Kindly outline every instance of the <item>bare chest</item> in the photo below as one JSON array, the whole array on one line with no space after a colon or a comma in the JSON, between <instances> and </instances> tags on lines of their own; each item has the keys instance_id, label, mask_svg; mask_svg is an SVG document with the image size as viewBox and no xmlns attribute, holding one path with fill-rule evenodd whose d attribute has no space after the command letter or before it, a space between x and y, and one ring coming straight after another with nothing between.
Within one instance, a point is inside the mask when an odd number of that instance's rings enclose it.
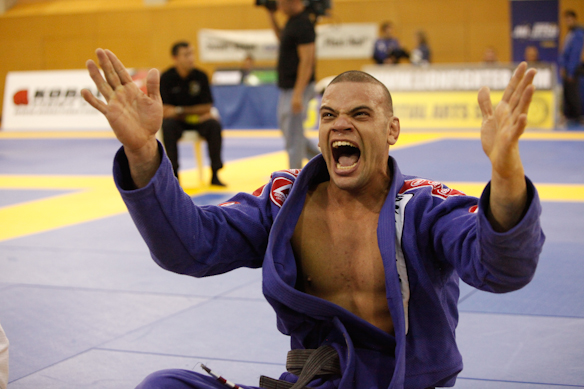
<instances>
[{"instance_id":1,"label":"bare chest","mask_svg":"<svg viewBox=\"0 0 584 389\"><path fill-rule=\"evenodd\" d=\"M294 232L292 243L298 266L297 288L307 293L320 297L337 304L390 333L393 328L387 305L384 268L377 238L378 213L370 212L348 213L334 211L330 212L319 207L311 207L309 203L302 212Z\"/></svg>"}]
</instances>

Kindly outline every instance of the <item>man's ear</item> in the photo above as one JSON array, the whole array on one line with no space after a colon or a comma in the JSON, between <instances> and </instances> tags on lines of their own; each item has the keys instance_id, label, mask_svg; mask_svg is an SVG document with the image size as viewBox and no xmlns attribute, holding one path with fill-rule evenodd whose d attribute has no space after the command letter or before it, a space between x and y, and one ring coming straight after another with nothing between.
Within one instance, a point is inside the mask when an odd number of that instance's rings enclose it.
<instances>
[{"instance_id":1,"label":"man's ear","mask_svg":"<svg viewBox=\"0 0 584 389\"><path fill-rule=\"evenodd\" d=\"M391 116L388 123L387 140L388 145L390 146L394 145L397 141L400 133L400 123L399 118L395 117L396 116Z\"/></svg>"}]
</instances>

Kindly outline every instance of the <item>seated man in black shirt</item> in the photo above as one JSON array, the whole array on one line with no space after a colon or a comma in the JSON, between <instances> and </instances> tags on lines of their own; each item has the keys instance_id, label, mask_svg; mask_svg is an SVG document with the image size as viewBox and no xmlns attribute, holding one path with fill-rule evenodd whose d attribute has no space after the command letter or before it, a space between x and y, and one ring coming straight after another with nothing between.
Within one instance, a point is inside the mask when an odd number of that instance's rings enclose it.
<instances>
[{"instance_id":1,"label":"seated man in black shirt","mask_svg":"<svg viewBox=\"0 0 584 389\"><path fill-rule=\"evenodd\" d=\"M168 156L172 164L175 176L178 177L178 156L177 143L184 130L195 130L207 140L209 157L211 161L212 176L211 185L226 186L218 178L217 171L223 167L221 156L222 137L221 132L221 125L211 114L213 100L207 75L194 67L194 50L188 42L178 42L172 46L172 57L176 66L169 69L162 74L160 82L160 88L163 105L163 122L162 126L164 145Z\"/></svg>"}]
</instances>

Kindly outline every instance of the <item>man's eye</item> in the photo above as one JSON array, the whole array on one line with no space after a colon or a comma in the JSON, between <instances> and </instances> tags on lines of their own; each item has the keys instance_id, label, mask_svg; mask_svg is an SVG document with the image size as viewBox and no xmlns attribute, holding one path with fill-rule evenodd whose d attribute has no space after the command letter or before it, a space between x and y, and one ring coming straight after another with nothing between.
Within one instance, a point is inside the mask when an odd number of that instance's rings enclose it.
<instances>
[{"instance_id":1,"label":"man's eye","mask_svg":"<svg viewBox=\"0 0 584 389\"><path fill-rule=\"evenodd\" d=\"M356 113L355 114L356 117L363 116L368 116L368 113L364 111L360 111Z\"/></svg>"},{"instance_id":2,"label":"man's eye","mask_svg":"<svg viewBox=\"0 0 584 389\"><path fill-rule=\"evenodd\" d=\"M324 118L328 118L334 116L329 112L325 112L321 114L321 117Z\"/></svg>"}]
</instances>

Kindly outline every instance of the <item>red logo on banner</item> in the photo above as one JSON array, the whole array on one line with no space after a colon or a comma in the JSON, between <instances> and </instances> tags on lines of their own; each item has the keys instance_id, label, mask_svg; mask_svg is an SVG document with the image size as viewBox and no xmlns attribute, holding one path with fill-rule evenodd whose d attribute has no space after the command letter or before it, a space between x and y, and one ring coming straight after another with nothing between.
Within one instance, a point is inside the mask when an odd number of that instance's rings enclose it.
<instances>
[{"instance_id":1,"label":"red logo on banner","mask_svg":"<svg viewBox=\"0 0 584 389\"><path fill-rule=\"evenodd\" d=\"M28 105L28 90L20 90L14 94L13 99L15 105Z\"/></svg>"}]
</instances>

